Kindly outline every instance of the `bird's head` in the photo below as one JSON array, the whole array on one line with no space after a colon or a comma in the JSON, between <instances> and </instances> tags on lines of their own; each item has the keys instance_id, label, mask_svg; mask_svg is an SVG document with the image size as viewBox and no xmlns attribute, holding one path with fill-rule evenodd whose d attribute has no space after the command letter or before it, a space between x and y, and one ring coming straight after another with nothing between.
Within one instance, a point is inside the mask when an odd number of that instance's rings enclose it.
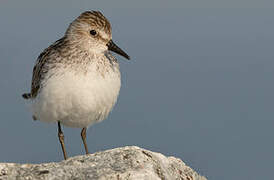
<instances>
[{"instance_id":1,"label":"bird's head","mask_svg":"<svg viewBox=\"0 0 274 180\"><path fill-rule=\"evenodd\" d=\"M112 37L111 26L108 20L103 15L103 14L98 11L87 11L83 13L72 22L68 28L66 32L66 36L71 42L80 43L82 48L83 47L91 52L96 53L103 53L108 50L115 52L120 55L126 58L126 59L130 59L130 57L112 41Z\"/></svg>"}]
</instances>

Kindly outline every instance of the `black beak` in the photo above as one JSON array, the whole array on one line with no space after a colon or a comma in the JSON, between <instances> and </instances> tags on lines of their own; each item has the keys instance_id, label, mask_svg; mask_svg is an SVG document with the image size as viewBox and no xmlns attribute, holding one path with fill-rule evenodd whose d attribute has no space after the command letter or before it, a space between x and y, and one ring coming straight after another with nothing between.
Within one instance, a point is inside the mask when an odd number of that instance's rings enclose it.
<instances>
[{"instance_id":1,"label":"black beak","mask_svg":"<svg viewBox=\"0 0 274 180\"><path fill-rule=\"evenodd\" d=\"M107 43L108 50L115 52L120 55L124 57L129 60L130 60L130 57L121 49L111 40Z\"/></svg>"}]
</instances>

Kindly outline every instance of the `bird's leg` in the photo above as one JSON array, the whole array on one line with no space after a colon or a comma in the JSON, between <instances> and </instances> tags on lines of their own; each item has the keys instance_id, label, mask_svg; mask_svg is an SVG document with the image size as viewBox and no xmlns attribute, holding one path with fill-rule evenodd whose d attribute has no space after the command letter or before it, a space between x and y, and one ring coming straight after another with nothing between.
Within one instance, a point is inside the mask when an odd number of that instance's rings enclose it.
<instances>
[{"instance_id":1,"label":"bird's leg","mask_svg":"<svg viewBox=\"0 0 274 180\"><path fill-rule=\"evenodd\" d=\"M61 125L59 121L58 122L58 135L60 143L62 148L63 154L65 161L67 158L67 154L65 149L64 140L64 135L61 129Z\"/></svg>"},{"instance_id":2,"label":"bird's leg","mask_svg":"<svg viewBox=\"0 0 274 180\"><path fill-rule=\"evenodd\" d=\"M88 149L86 142L86 128L83 128L81 132L81 135L83 143L85 148L86 154L89 154Z\"/></svg>"}]
</instances>

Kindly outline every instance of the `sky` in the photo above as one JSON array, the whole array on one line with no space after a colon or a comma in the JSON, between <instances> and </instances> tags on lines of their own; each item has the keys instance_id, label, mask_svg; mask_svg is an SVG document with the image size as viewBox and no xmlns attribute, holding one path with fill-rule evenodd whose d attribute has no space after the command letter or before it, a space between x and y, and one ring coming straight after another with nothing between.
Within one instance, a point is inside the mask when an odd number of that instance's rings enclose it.
<instances>
[{"instance_id":1,"label":"sky","mask_svg":"<svg viewBox=\"0 0 274 180\"><path fill-rule=\"evenodd\" d=\"M108 18L112 25L113 40L132 57L130 62L117 55L122 73L122 86L117 104L107 120L93 126L87 131L87 142L91 153L122 146L133 145L180 158L188 165L209 179L216 180L246 179L250 180L265 179L273 179L274 143L273 121L274 89L273 79L274 75L274 2L269 0L238 0L224 1L216 0L158 1L154 0L148 1L74 1L70 0L50 1L25 0L27 1L1 0L0 11L0 113L1 117L0 124L0 162L35 163L58 161L63 159L57 135L57 125L32 121L29 105L21 96L22 93L29 92L33 65L40 52L62 36L70 22L85 10L99 10ZM79 129L63 128L68 156L84 154Z\"/></svg>"}]
</instances>

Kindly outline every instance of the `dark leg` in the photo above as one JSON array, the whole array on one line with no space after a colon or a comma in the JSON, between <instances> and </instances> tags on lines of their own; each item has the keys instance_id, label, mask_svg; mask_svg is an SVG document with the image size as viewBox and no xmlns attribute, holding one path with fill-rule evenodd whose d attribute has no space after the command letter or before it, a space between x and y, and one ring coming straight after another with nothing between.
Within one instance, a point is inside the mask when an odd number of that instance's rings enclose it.
<instances>
[{"instance_id":1,"label":"dark leg","mask_svg":"<svg viewBox=\"0 0 274 180\"><path fill-rule=\"evenodd\" d=\"M89 154L88 149L86 142L86 128L83 128L81 132L81 135L83 143L85 148L86 154Z\"/></svg>"},{"instance_id":2,"label":"dark leg","mask_svg":"<svg viewBox=\"0 0 274 180\"><path fill-rule=\"evenodd\" d=\"M67 158L67 154L65 149L64 140L64 135L61 129L61 125L59 121L58 122L58 135L59 139L62 149L65 161Z\"/></svg>"}]
</instances>

